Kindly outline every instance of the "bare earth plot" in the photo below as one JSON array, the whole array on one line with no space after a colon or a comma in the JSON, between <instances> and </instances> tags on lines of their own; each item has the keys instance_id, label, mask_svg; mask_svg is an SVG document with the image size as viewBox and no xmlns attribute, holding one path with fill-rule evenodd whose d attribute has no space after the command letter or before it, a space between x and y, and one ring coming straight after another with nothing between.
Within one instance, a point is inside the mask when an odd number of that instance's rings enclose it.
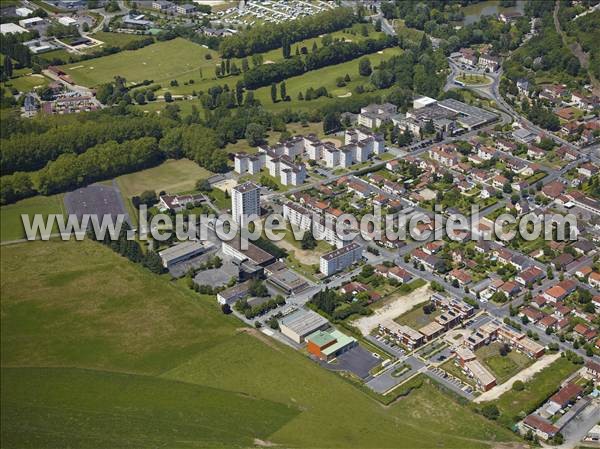
<instances>
[{"instance_id":1,"label":"bare earth plot","mask_svg":"<svg viewBox=\"0 0 600 449\"><path fill-rule=\"evenodd\" d=\"M360 330L363 335L368 335L372 329L378 326L378 324L388 319L392 320L409 311L414 307L429 300L431 291L426 285L415 290L407 295L401 296L395 300L374 311L373 315L360 318L352 323L355 326Z\"/></svg>"}]
</instances>

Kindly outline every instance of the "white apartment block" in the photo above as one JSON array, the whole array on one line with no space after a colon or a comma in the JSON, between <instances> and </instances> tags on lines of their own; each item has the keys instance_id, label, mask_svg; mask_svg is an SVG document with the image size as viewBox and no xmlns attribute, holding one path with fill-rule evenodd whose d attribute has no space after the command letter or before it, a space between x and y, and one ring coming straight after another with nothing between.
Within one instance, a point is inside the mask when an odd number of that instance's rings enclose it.
<instances>
[{"instance_id":1,"label":"white apartment block","mask_svg":"<svg viewBox=\"0 0 600 449\"><path fill-rule=\"evenodd\" d=\"M325 241L334 246L341 248L344 242L335 232L335 221L332 219L327 219L323 216L313 212L302 206L293 202L288 202L283 205L283 213L284 219L297 228L306 231L311 230L315 239Z\"/></svg>"},{"instance_id":2,"label":"white apartment block","mask_svg":"<svg viewBox=\"0 0 600 449\"><path fill-rule=\"evenodd\" d=\"M394 105L389 103L385 103L380 105L376 104L372 104L365 107L361 108L361 112L358 116L358 122L359 124L368 128L375 128L379 127L384 123L392 119L390 118L397 113L397 107Z\"/></svg>"},{"instance_id":3,"label":"white apartment block","mask_svg":"<svg viewBox=\"0 0 600 449\"><path fill-rule=\"evenodd\" d=\"M243 218L255 215L260 217L260 187L252 182L247 182L236 186L232 190L232 194L231 198L232 204L232 216L235 222L241 225L247 224L247 220Z\"/></svg>"},{"instance_id":4,"label":"white apartment block","mask_svg":"<svg viewBox=\"0 0 600 449\"><path fill-rule=\"evenodd\" d=\"M352 243L325 254L320 259L320 271L326 276L330 276L338 272L342 271L361 260L362 256L362 246L355 242Z\"/></svg>"}]
</instances>

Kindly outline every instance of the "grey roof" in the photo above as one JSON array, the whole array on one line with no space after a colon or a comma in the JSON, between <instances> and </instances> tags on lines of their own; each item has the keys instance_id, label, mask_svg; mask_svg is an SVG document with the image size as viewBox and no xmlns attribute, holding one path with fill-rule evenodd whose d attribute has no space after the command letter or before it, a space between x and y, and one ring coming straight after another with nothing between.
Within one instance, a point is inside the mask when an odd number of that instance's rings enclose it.
<instances>
[{"instance_id":1,"label":"grey roof","mask_svg":"<svg viewBox=\"0 0 600 449\"><path fill-rule=\"evenodd\" d=\"M158 253L161 258L165 260L173 260L186 255L198 252L204 250L204 246L202 242L198 241L186 241L188 242L183 242L161 251Z\"/></svg>"},{"instance_id":2,"label":"grey roof","mask_svg":"<svg viewBox=\"0 0 600 449\"><path fill-rule=\"evenodd\" d=\"M328 320L313 311L301 309L280 320L280 325L285 326L297 334L302 336L309 334L328 323Z\"/></svg>"},{"instance_id":3,"label":"grey roof","mask_svg":"<svg viewBox=\"0 0 600 449\"><path fill-rule=\"evenodd\" d=\"M334 259L354 250L358 249L360 246L357 242L353 242L349 244L340 248L334 250L321 256L324 259L328 261Z\"/></svg>"},{"instance_id":4,"label":"grey roof","mask_svg":"<svg viewBox=\"0 0 600 449\"><path fill-rule=\"evenodd\" d=\"M259 189L259 186L254 183L250 181L249 181L242 184L235 186L233 189L241 193L245 193L256 189Z\"/></svg>"}]
</instances>

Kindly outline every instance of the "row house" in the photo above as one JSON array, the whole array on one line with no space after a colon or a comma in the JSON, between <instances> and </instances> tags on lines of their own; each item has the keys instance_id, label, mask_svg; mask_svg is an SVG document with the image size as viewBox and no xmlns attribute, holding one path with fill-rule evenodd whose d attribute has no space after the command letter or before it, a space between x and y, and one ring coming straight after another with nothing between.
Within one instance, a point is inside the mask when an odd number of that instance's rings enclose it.
<instances>
[{"instance_id":1,"label":"row house","mask_svg":"<svg viewBox=\"0 0 600 449\"><path fill-rule=\"evenodd\" d=\"M446 147L437 147L429 150L429 156L434 160L445 166L452 167L458 164L462 156L457 152Z\"/></svg>"}]
</instances>

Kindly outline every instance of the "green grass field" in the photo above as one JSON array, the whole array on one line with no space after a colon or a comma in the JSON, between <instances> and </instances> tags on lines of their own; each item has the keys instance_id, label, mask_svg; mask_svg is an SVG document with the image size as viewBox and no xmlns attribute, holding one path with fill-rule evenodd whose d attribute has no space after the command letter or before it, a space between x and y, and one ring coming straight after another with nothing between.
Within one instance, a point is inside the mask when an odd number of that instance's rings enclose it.
<instances>
[{"instance_id":1,"label":"green grass field","mask_svg":"<svg viewBox=\"0 0 600 449\"><path fill-rule=\"evenodd\" d=\"M438 309L433 312L429 314L425 314L421 305L419 305L412 310L398 317L394 321L400 324L406 325L416 330L434 321L437 316L441 315L442 311Z\"/></svg>"},{"instance_id":2,"label":"green grass field","mask_svg":"<svg viewBox=\"0 0 600 449\"><path fill-rule=\"evenodd\" d=\"M544 401L558 389L561 381L581 367L572 363L563 357L557 360L551 365L538 373L529 381L525 383L525 389L522 391L511 390L503 394L498 400L494 401L501 413L500 421L506 425L510 426L542 404Z\"/></svg>"},{"instance_id":3,"label":"green grass field","mask_svg":"<svg viewBox=\"0 0 600 449\"><path fill-rule=\"evenodd\" d=\"M299 353L221 313L213 297L200 296L187 289L182 281L170 282L130 263L98 243L50 241L12 245L2 248L1 275L2 446L6 448L55 447L101 448L162 446L167 447L249 447L258 439L287 447L418 447L483 448L500 441L514 441L513 434L449 399L435 387L427 383L390 407L384 407L336 374L323 369Z\"/></svg>"},{"instance_id":4,"label":"green grass field","mask_svg":"<svg viewBox=\"0 0 600 449\"><path fill-rule=\"evenodd\" d=\"M27 92L31 91L36 88L40 88L45 86L49 84L49 79L42 75L36 74L28 74L11 79L3 84L2 82L2 87L11 88L15 88L21 92Z\"/></svg>"},{"instance_id":5,"label":"green grass field","mask_svg":"<svg viewBox=\"0 0 600 449\"><path fill-rule=\"evenodd\" d=\"M33 218L33 214L43 214L44 218L49 214L64 214L63 195L54 195L52 196L37 196L25 199L9 205L2 206L0 209L0 241L7 241L25 238L25 234L23 228L21 214L25 214L29 215Z\"/></svg>"},{"instance_id":6,"label":"green grass field","mask_svg":"<svg viewBox=\"0 0 600 449\"><path fill-rule=\"evenodd\" d=\"M203 178L207 178L213 175L213 173L201 167L193 161L186 159L168 160L158 166L133 173L120 176L116 179L123 196L127 198L138 195L147 190L152 190L158 192L163 190L171 194L181 193L193 190L197 181Z\"/></svg>"},{"instance_id":7,"label":"green grass field","mask_svg":"<svg viewBox=\"0 0 600 449\"><path fill-rule=\"evenodd\" d=\"M103 32L102 31L89 36L100 41L109 46L122 47L128 43L137 41L142 40L148 37L148 36L121 33Z\"/></svg>"},{"instance_id":8,"label":"green grass field","mask_svg":"<svg viewBox=\"0 0 600 449\"><path fill-rule=\"evenodd\" d=\"M493 343L488 346L484 346L476 351L477 356L491 371L497 379L498 384L502 383L509 379L523 369L531 364L533 361L525 355L516 351L511 351L505 356L500 356L501 343Z\"/></svg>"},{"instance_id":9,"label":"green grass field","mask_svg":"<svg viewBox=\"0 0 600 449\"><path fill-rule=\"evenodd\" d=\"M112 55L71 64L64 67L65 72L70 75L77 84L88 86L96 86L113 80L114 76L119 75L125 78L128 83L140 82L146 79L159 83L169 82L174 79L186 79L198 76L200 68L214 77L214 67L218 60L218 53L181 38L177 38L172 40L158 43L133 51L125 51ZM208 61L204 57L209 52L214 58Z\"/></svg>"}]
</instances>

